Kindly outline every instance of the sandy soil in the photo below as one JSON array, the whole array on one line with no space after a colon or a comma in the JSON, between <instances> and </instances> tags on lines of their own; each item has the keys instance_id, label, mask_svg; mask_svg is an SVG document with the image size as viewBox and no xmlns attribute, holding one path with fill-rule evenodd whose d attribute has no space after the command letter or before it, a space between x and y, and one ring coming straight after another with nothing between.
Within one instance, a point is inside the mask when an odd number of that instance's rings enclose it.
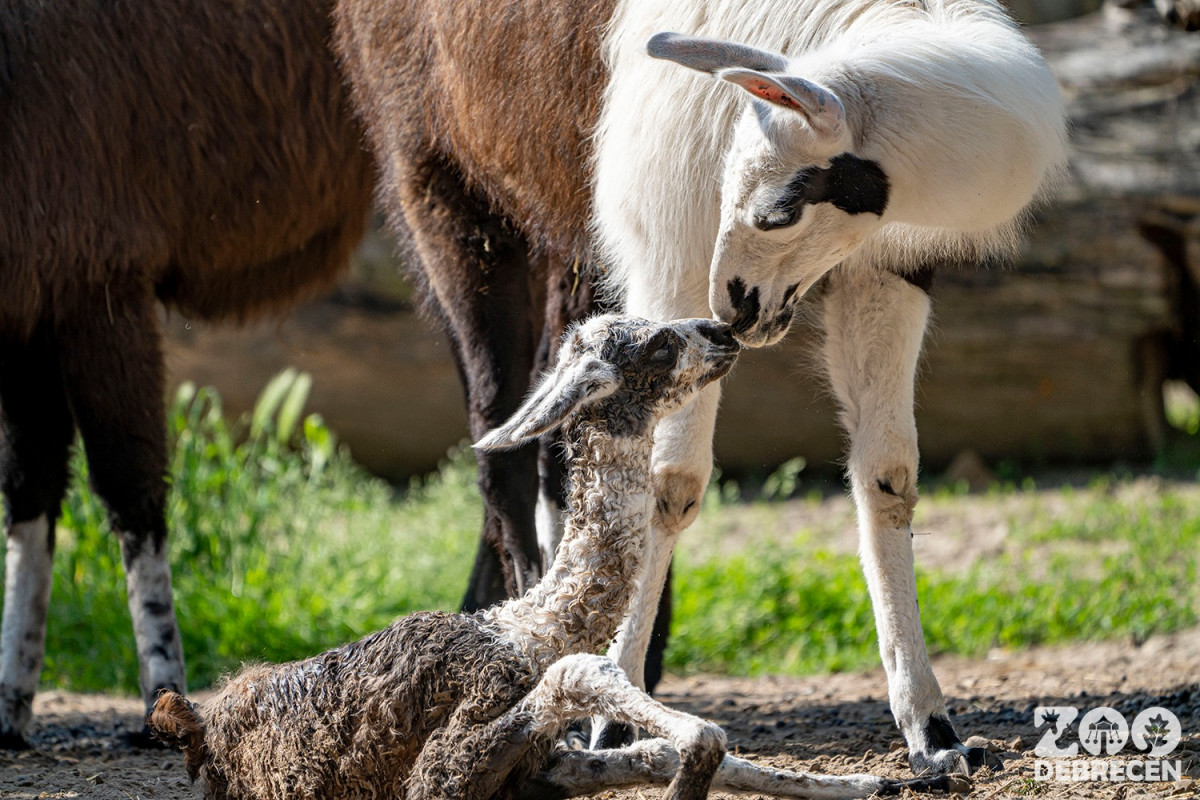
<instances>
[{"instance_id":1,"label":"sandy soil","mask_svg":"<svg viewBox=\"0 0 1200 800\"><path fill-rule=\"evenodd\" d=\"M982 737L1006 761L1005 771L976 777L970 797L980 800L1013 796L1114 798L1200 796L1200 629L1180 635L1152 638L1140 646L1119 642L994 653L984 660L939 659L936 668L961 735ZM779 767L833 773L872 772L906 778L906 751L889 718L883 672L878 671L809 678L734 679L719 677L668 678L658 695L666 702L725 725L731 749L740 755ZM52 692L38 696L31 751L0 753L0 797L8 799L69 798L183 800L200 796L187 782L180 755L163 750L138 750L126 738L141 727L138 700ZM1070 705L1085 710L1107 704L1131 719L1142 709L1161 704L1179 716L1184 739L1171 757L1182 761L1183 781L1155 784L1034 782L1033 748L1042 733L1033 728L1032 713L1036 705ZM656 800L662 792L651 789L605 794L615 800Z\"/></svg>"}]
</instances>

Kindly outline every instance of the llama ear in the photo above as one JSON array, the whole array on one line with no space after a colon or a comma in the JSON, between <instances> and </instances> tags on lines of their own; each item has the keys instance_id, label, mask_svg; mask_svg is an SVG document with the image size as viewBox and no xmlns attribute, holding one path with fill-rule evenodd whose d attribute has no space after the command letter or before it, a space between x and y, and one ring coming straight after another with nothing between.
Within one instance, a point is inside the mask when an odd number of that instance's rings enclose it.
<instances>
[{"instance_id":1,"label":"llama ear","mask_svg":"<svg viewBox=\"0 0 1200 800\"><path fill-rule=\"evenodd\" d=\"M832 92L816 84L795 76L785 75L769 75L757 70L740 68L720 70L717 77L739 86L755 97L776 106L792 110L801 114L812 129L823 138L835 140L842 138L846 129L846 112L841 100Z\"/></svg>"},{"instance_id":2,"label":"llama ear","mask_svg":"<svg viewBox=\"0 0 1200 800\"><path fill-rule=\"evenodd\" d=\"M561 365L547 376L508 420L475 443L474 448L482 450L501 450L515 447L558 427L569 415L582 406L612 394L620 384L620 375L612 365L593 357L588 357Z\"/></svg>"},{"instance_id":3,"label":"llama ear","mask_svg":"<svg viewBox=\"0 0 1200 800\"><path fill-rule=\"evenodd\" d=\"M783 56L749 46L736 43L690 36L668 32L661 32L653 36L647 43L647 52L651 57L668 60L689 68L711 74L730 68L743 68L762 71L779 72L786 69L787 61Z\"/></svg>"}]
</instances>

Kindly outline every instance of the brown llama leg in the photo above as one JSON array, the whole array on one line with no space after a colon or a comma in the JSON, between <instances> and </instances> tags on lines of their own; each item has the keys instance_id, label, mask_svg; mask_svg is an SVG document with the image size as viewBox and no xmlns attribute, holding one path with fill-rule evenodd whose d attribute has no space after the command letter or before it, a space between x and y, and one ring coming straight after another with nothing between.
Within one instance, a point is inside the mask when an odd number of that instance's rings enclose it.
<instances>
[{"instance_id":1,"label":"brown llama leg","mask_svg":"<svg viewBox=\"0 0 1200 800\"><path fill-rule=\"evenodd\" d=\"M467 189L452 166L435 159L401 167L405 171L396 182L403 226L410 233L425 282L453 346L465 390L471 434L477 439L504 421L517 408L529 387L542 326L536 308L539 276L533 274L526 241L510 225L490 211L487 202ZM472 611L526 591L540 574L534 515L537 480L537 446L530 445L499 453L477 452L479 487L485 503L483 536L463 610Z\"/></svg>"},{"instance_id":2,"label":"brown llama leg","mask_svg":"<svg viewBox=\"0 0 1200 800\"><path fill-rule=\"evenodd\" d=\"M80 307L67 310L56 326L68 398L87 453L92 484L108 507L112 528L120 540L139 660L141 691L149 711L160 688L185 692L183 654L173 606L170 569L167 559L165 510L167 461L162 356L152 288L132 277L79 289Z\"/></svg>"},{"instance_id":3,"label":"brown llama leg","mask_svg":"<svg viewBox=\"0 0 1200 800\"><path fill-rule=\"evenodd\" d=\"M67 483L68 450L75 431L63 390L55 348L46 330L39 330L28 343L7 343L0 350L0 481L7 504L5 530L7 537L5 593L0 641L0 748L16 749L27 747L24 736L43 663L46 622L51 585L55 527Z\"/></svg>"}]
</instances>

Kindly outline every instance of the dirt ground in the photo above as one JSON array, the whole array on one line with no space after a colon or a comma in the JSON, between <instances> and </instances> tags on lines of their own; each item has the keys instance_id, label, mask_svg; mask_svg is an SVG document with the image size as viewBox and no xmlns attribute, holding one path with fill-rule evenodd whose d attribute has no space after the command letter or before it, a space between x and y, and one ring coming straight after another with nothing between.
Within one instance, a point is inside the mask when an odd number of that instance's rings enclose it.
<instances>
[{"instance_id":1,"label":"dirt ground","mask_svg":"<svg viewBox=\"0 0 1200 800\"><path fill-rule=\"evenodd\" d=\"M961 735L984 737L1006 762L1004 772L976 777L970 797L979 800L1010 797L1075 798L1200 797L1200 629L1177 635L1152 638L1138 646L1123 641L1014 652L993 652L986 660L940 659L934 664ZM731 751L765 764L797 770L837 773L871 772L898 777L907 777L906 751L888 716L884 675L878 671L808 678L735 679L719 677L668 678L659 694L666 703L712 719L727 728ZM77 798L104 800L184 800L200 796L186 781L181 756L166 750L136 750L125 738L141 728L139 702L128 698L48 692L38 696L31 735L32 751L0 753L0 799ZM1180 720L1184 740L1170 757L1182 761L1183 780L1163 783L1071 783L1034 780L1034 747L1042 733L1033 727L1033 709L1039 705L1075 706L1081 711L1109 705L1131 720L1140 710L1158 705L1173 711ZM657 800L662 792L651 789L602 794L614 800Z\"/></svg>"}]
</instances>

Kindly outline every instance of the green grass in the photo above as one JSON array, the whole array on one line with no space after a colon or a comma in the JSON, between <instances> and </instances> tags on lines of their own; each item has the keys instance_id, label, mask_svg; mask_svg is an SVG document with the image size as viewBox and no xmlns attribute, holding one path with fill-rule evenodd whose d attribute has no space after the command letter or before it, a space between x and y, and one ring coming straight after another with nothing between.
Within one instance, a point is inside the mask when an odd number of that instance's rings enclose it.
<instances>
[{"instance_id":1,"label":"green grass","mask_svg":"<svg viewBox=\"0 0 1200 800\"><path fill-rule=\"evenodd\" d=\"M1139 639L1196 625L1200 601L1197 578L1200 555L1200 492L1167 489L1130 496L1112 491L1111 481L1102 478L1086 490L1062 489L1054 493L1069 506L1067 516L1035 513L1010 520L1010 542L1003 555L979 561L953 573L917 568L917 585L926 640L931 652L981 656L994 646L1017 648L1031 645L1127 636ZM872 611L857 558L821 549L812 533L803 530L780 542L778 504L754 503L750 512L760 533L744 536L737 555L697 557L685 547L677 554L676 621L668 659L671 670L747 674L801 674L862 668L878 664ZM711 501L698 527L728 528L748 510ZM1035 508L1041 499L1030 484L1004 491ZM952 492L924 501L935 506L956 494Z\"/></svg>"},{"instance_id":2,"label":"green grass","mask_svg":"<svg viewBox=\"0 0 1200 800\"><path fill-rule=\"evenodd\" d=\"M398 491L356 467L318 417L302 415L308 380L289 371L268 386L250 420L229 421L213 391L184 387L169 409L174 481L169 503L170 551L191 686L201 688L247 660L287 660L311 654L384 626L398 615L422 608L454 609L466 585L481 517L470 454L458 451L434 477ZM930 650L976 656L994 648L1107 637L1142 637L1195 625L1199 608L1200 492L1172 484L1142 492L1123 491L1126 481L1103 476L1089 487L1038 493L1030 480L985 499L1010 501L1024 510L1010 519L1010 536L1002 554L953 571L920 570L918 580L923 621ZM807 489L799 459L769 478L755 501L744 501L735 483L716 484L697 525L685 534L676 569L676 616L667 665L674 671L792 674L856 669L878 664L871 608L857 558L830 545L828 532L794 520L820 516L821 498L780 502ZM60 521L44 684L75 689L134 691L136 664L118 547L108 530L101 504L86 486L86 465L77 454L75 481ZM978 502L950 488L927 493L925 510ZM736 532L736 547L721 541Z\"/></svg>"}]
</instances>

